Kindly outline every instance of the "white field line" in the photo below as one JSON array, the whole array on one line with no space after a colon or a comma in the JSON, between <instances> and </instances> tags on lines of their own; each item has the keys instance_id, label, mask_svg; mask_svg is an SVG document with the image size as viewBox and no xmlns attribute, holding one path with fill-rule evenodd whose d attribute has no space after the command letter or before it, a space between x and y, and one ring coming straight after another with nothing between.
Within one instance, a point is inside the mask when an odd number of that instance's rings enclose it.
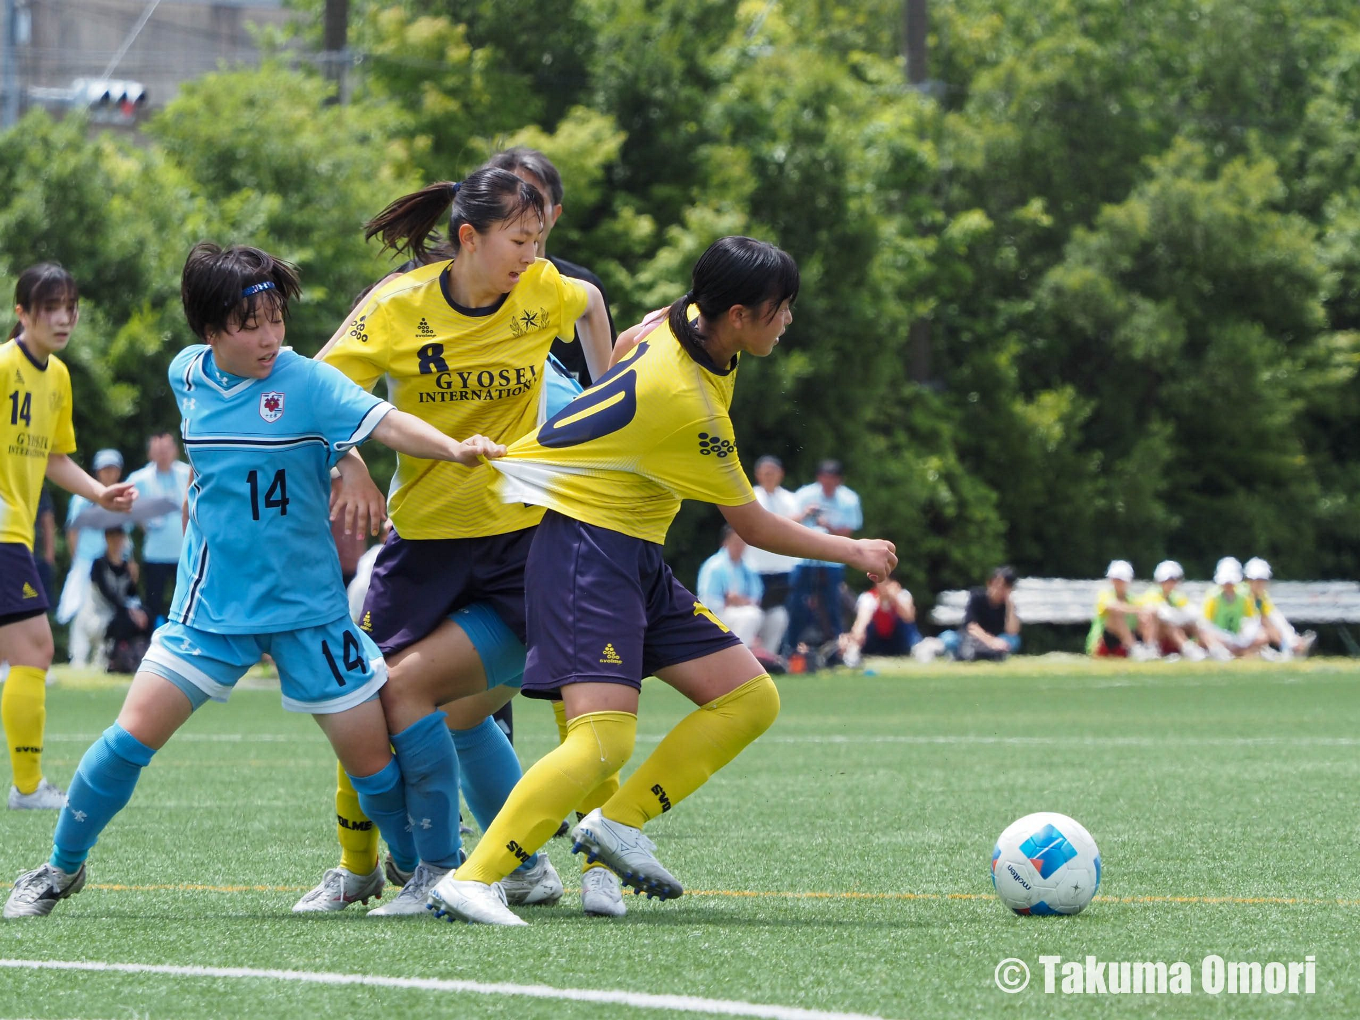
<instances>
[{"instance_id":1,"label":"white field line","mask_svg":"<svg viewBox=\"0 0 1360 1020\"><path fill-rule=\"evenodd\" d=\"M355 985L442 992L452 992L586 1002L677 1012L764 1018L771 1020L879 1020L866 1014L831 1012L683 995L662 995L610 990L561 989L543 985L524 985L449 979L387 977L374 975L232 967L174 966L124 963L10 959L0 958L0 967L29 970L55 970L159 975L193 978L267 980L338 986Z\"/></svg>"},{"instance_id":2,"label":"white field line","mask_svg":"<svg viewBox=\"0 0 1360 1020\"><path fill-rule=\"evenodd\" d=\"M977 745L1091 747L1160 747L1164 746L1209 747L1360 747L1360 737L1338 736L1254 737L1246 736L1087 736L1056 734L1052 736L1008 736L983 734L927 735L894 734L880 735L847 735L825 734L790 735L774 734L760 737L758 744L827 744L831 745L886 744L915 745ZM174 743L291 743L316 744L318 748L326 747L324 739L308 734L304 736L263 733L241 733L207 734L190 733L173 736ZM46 734L46 742L92 743L100 734ZM638 734L637 742L659 743L665 734Z\"/></svg>"}]
</instances>

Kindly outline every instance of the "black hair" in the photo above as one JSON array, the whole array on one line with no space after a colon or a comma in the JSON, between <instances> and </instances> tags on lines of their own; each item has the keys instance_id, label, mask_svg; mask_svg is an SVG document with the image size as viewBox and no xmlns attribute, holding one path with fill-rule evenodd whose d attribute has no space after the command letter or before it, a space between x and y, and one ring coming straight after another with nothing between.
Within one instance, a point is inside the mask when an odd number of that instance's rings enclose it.
<instances>
[{"instance_id":1,"label":"black hair","mask_svg":"<svg viewBox=\"0 0 1360 1020\"><path fill-rule=\"evenodd\" d=\"M460 182L438 182L394 201L365 225L365 240L381 236L384 251L390 249L407 253L422 263L455 256L459 250L458 230L465 222L481 233L486 233L498 222L516 220L532 212L541 220L544 214L542 197L538 190L509 171L495 167L482 167ZM434 229L446 211L449 215L447 237L439 238Z\"/></svg>"},{"instance_id":2,"label":"black hair","mask_svg":"<svg viewBox=\"0 0 1360 1020\"><path fill-rule=\"evenodd\" d=\"M758 470L764 465L768 463L773 465L783 471L783 465L781 460L776 456L767 454L759 457L754 464L754 470Z\"/></svg>"},{"instance_id":3,"label":"black hair","mask_svg":"<svg viewBox=\"0 0 1360 1020\"><path fill-rule=\"evenodd\" d=\"M688 317L688 306L695 303L704 319L715 321L732 307L739 305L753 309L772 302L771 317L783 302L796 300L800 281L798 266L791 256L774 245L744 236L727 236L714 241L695 264L690 290L670 307L668 321L673 333L691 356L702 362L709 362L705 347L705 339Z\"/></svg>"},{"instance_id":4,"label":"black hair","mask_svg":"<svg viewBox=\"0 0 1360 1020\"><path fill-rule=\"evenodd\" d=\"M1003 581L1009 588L1014 588L1018 579L1017 573L1012 566L1004 565L992 570L991 578Z\"/></svg>"},{"instance_id":5,"label":"black hair","mask_svg":"<svg viewBox=\"0 0 1360 1020\"><path fill-rule=\"evenodd\" d=\"M104 534L106 539L114 537L127 538L126 533L121 526L112 526L104 530Z\"/></svg>"},{"instance_id":6,"label":"black hair","mask_svg":"<svg viewBox=\"0 0 1360 1020\"><path fill-rule=\"evenodd\" d=\"M30 313L50 302L61 302L79 303L79 293L75 278L58 262L43 262L25 269L18 278L15 290L15 304ZM22 325L16 322L9 335L9 340L19 336L22 331Z\"/></svg>"},{"instance_id":7,"label":"black hair","mask_svg":"<svg viewBox=\"0 0 1360 1020\"><path fill-rule=\"evenodd\" d=\"M257 248L239 245L225 248L204 240L191 249L182 272L181 295L187 321L195 335L206 341L207 332L252 325L261 308L288 318L289 301L301 294L297 267Z\"/></svg>"},{"instance_id":8,"label":"black hair","mask_svg":"<svg viewBox=\"0 0 1360 1020\"><path fill-rule=\"evenodd\" d=\"M553 205L562 204L564 190L560 173L548 157L538 150L524 146L516 146L495 153L484 166L502 169L513 173L518 170L526 172L538 179L548 191Z\"/></svg>"},{"instance_id":9,"label":"black hair","mask_svg":"<svg viewBox=\"0 0 1360 1020\"><path fill-rule=\"evenodd\" d=\"M816 475L829 474L839 477L843 476L843 469L840 461L833 459L828 459L820 462L816 470Z\"/></svg>"}]
</instances>

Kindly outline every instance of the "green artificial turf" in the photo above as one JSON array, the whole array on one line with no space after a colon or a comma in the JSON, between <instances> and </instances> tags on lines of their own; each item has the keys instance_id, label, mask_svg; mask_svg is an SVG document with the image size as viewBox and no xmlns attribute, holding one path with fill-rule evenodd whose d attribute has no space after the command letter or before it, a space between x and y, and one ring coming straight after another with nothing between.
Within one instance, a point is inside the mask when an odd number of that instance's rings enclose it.
<instances>
[{"instance_id":1,"label":"green artificial turf","mask_svg":"<svg viewBox=\"0 0 1360 1020\"><path fill-rule=\"evenodd\" d=\"M91 857L89 887L45 919L0 923L0 958L297 970L684 995L886 1017L1360 1016L1360 884L1355 797L1360 770L1360 668L1343 661L1284 666L1132 665L1019 659L1003 666L914 666L780 678L784 712L774 728L694 797L648 826L662 859L690 890L674 903L629 898L630 915L619 922L580 916L576 860L564 839L547 848L569 890L558 907L521 909L529 928L499 929L364 917L361 908L322 917L293 917L290 904L335 861L332 757L314 722L282 710L266 682L204 709L157 757ZM512 1016L518 1019L666 1016L653 1008L461 991L298 984L269 979L0 969L0 1017L185 1017ZM1077 918L1016 918L993 898L988 874L992 841L1017 816L1057 810L1079 819L1099 842L1104 866L1100 897ZM1190 962L1193 994L1139 997L1044 994L1038 957L1049 953L1076 960ZM85 748L116 715L124 688L65 674L48 696L47 775L65 786ZM1210 996L1200 989L1200 960L1207 955L1257 962L1316 960L1315 995ZM46 858L54 815L0 812L0 873L13 876ZM687 710L679 696L652 680L644 686L637 759ZM556 732L545 704L516 703L517 747L527 763L551 748ZM1008 956L1024 960L1035 974L1031 987L1013 997L996 990L993 971Z\"/></svg>"}]
</instances>

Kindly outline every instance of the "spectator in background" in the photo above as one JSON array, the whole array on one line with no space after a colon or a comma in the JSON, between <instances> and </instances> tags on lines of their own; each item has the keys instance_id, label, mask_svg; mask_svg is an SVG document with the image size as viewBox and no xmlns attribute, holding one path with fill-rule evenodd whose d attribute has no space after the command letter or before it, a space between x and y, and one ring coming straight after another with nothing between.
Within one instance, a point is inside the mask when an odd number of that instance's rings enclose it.
<instances>
[{"instance_id":1,"label":"spectator in background","mask_svg":"<svg viewBox=\"0 0 1360 1020\"><path fill-rule=\"evenodd\" d=\"M790 621L786 604L790 590L791 573L800 561L796 558L748 546L745 562L759 573L765 590L760 604L766 615L760 638L764 647L777 654ZM777 457L765 454L756 461L754 469L756 499L765 510L783 517L799 519L798 505L794 493L783 487L784 467Z\"/></svg>"},{"instance_id":2,"label":"spectator in background","mask_svg":"<svg viewBox=\"0 0 1360 1020\"><path fill-rule=\"evenodd\" d=\"M1009 565L994 569L985 587L971 589L959 634L950 630L939 635L946 648L960 661L986 660L1001 661L1020 648L1020 622L1014 606L1013 593L1017 580L1016 572Z\"/></svg>"},{"instance_id":3,"label":"spectator in background","mask_svg":"<svg viewBox=\"0 0 1360 1020\"><path fill-rule=\"evenodd\" d=\"M1296 656L1307 657L1318 635L1311 630L1299 635L1287 619L1275 606L1267 590L1273 573L1269 563L1260 557L1255 557L1246 562L1244 574L1249 590L1247 597L1253 602L1256 613L1269 645L1274 646L1281 658L1288 659Z\"/></svg>"},{"instance_id":4,"label":"spectator in background","mask_svg":"<svg viewBox=\"0 0 1360 1020\"><path fill-rule=\"evenodd\" d=\"M105 530L106 552L92 564L90 597L75 621L77 626L89 618L98 622L91 636L96 649L96 665L111 672L133 673L146 650L146 639L150 632L150 620L138 596L135 564L127 560L128 537L124 529L115 527Z\"/></svg>"},{"instance_id":5,"label":"spectator in background","mask_svg":"<svg viewBox=\"0 0 1360 1020\"><path fill-rule=\"evenodd\" d=\"M92 566L107 551L104 529L75 527L74 522L80 513L94 505L82 496L73 495L69 503L66 524L67 545L71 563L63 588L56 614L57 623L71 623L88 600ZM96 452L93 462L94 477L103 485L108 486L120 481L124 462L121 452L107 447ZM91 648L86 632L73 625L70 637L70 660L73 665L83 666L89 663Z\"/></svg>"},{"instance_id":6,"label":"spectator in background","mask_svg":"<svg viewBox=\"0 0 1360 1020\"><path fill-rule=\"evenodd\" d=\"M814 617L814 601L823 641L835 641L845 629L841 610L840 593L845 568L840 564L814 560L801 560L792 572L788 608L789 624L785 644L792 650L806 640L806 632ZM842 483L843 473L840 461L826 460L819 465L815 482L800 488L795 494L796 509L794 519L813 529L848 538L864 524L859 496Z\"/></svg>"},{"instance_id":7,"label":"spectator in background","mask_svg":"<svg viewBox=\"0 0 1360 1020\"><path fill-rule=\"evenodd\" d=\"M1201 637L1210 655L1220 660L1256 656L1267 643L1267 637L1261 625L1254 601L1241 590L1244 578L1241 564L1235 557L1227 556L1217 563L1213 580L1215 587L1210 589L1202 606Z\"/></svg>"},{"instance_id":8,"label":"spectator in background","mask_svg":"<svg viewBox=\"0 0 1360 1020\"><path fill-rule=\"evenodd\" d=\"M698 574L696 596L749 648L760 648L759 634L766 614L761 608L763 585L760 575L743 560L748 546L730 526L724 526L722 533L722 547L702 564Z\"/></svg>"},{"instance_id":9,"label":"spectator in background","mask_svg":"<svg viewBox=\"0 0 1360 1020\"><path fill-rule=\"evenodd\" d=\"M859 596L856 603L856 618L849 632L841 636L840 649L842 660L847 666L857 666L863 655L892 656L906 656L921 639L916 623L916 609L911 594L896 580L889 578L881 581Z\"/></svg>"},{"instance_id":10,"label":"spectator in background","mask_svg":"<svg viewBox=\"0 0 1360 1020\"><path fill-rule=\"evenodd\" d=\"M55 605L56 541L56 522L54 505L49 491L44 486L41 492L35 524L35 554L36 566L48 605Z\"/></svg>"},{"instance_id":11,"label":"spectator in background","mask_svg":"<svg viewBox=\"0 0 1360 1020\"><path fill-rule=\"evenodd\" d=\"M159 497L173 500L176 510L141 523L144 534L142 552L145 597L144 607L153 624L159 624L173 598L175 580L183 534L181 506L185 500L191 472L188 465L178 459L179 449L175 436L164 431L151 435L147 446L149 463L129 475L128 481L134 483L142 499Z\"/></svg>"},{"instance_id":12,"label":"spectator in background","mask_svg":"<svg viewBox=\"0 0 1360 1020\"><path fill-rule=\"evenodd\" d=\"M1095 657L1124 657L1144 660L1158 657L1156 653L1142 647L1136 637L1140 629L1145 629L1145 620L1140 620L1140 616L1151 616L1150 612L1135 604L1129 596L1128 588L1134 577L1134 569L1128 561L1114 560L1109 564L1105 577L1109 583L1098 590L1093 618L1087 641L1086 653Z\"/></svg>"},{"instance_id":13,"label":"spectator in background","mask_svg":"<svg viewBox=\"0 0 1360 1020\"><path fill-rule=\"evenodd\" d=\"M1187 596L1178 588L1184 578L1184 571L1177 561L1165 560L1158 564L1154 571L1155 586L1138 599L1137 604L1145 612L1140 618L1141 635L1144 642L1163 656L1180 655L1187 660L1196 661L1204 659L1207 653L1197 641L1199 632L1197 615L1190 605Z\"/></svg>"}]
</instances>

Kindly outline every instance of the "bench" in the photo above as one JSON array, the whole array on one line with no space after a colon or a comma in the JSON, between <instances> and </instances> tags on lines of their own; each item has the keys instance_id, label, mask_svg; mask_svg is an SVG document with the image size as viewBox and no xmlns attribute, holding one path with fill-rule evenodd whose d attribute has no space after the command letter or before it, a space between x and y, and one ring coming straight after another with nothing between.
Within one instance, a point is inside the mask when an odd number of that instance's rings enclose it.
<instances>
[{"instance_id":1,"label":"bench","mask_svg":"<svg viewBox=\"0 0 1360 1020\"><path fill-rule=\"evenodd\" d=\"M1360 645L1353 640L1344 625L1360 623L1360 581L1272 581L1269 591L1274 605L1293 623L1339 625L1339 633L1351 654L1360 656ZM1014 594L1016 609L1022 623L1069 624L1090 624L1098 590L1109 583L1102 579L1026 578L1019 579ZM962 622L968 596L967 590L950 590L939 593L931 615L931 621L942 627L958 627ZM1186 581L1180 587L1192 604L1202 603L1211 584L1204 581ZM1130 585L1130 598L1136 599L1153 586L1151 582L1135 582Z\"/></svg>"}]
</instances>

